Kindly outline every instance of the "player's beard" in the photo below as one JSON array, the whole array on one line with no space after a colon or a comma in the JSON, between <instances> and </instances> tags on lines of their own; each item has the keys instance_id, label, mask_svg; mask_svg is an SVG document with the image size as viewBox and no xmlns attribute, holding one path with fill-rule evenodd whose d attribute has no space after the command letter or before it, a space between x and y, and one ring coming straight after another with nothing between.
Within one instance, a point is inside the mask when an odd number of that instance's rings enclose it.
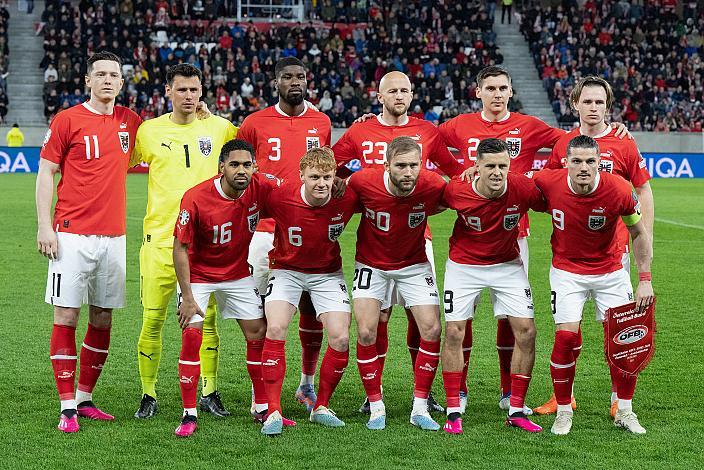
<instances>
[{"instance_id":1,"label":"player's beard","mask_svg":"<svg viewBox=\"0 0 704 470\"><path fill-rule=\"evenodd\" d=\"M250 182L251 178L245 178L235 177L228 181L229 186L236 191L242 191L247 188Z\"/></svg>"},{"instance_id":2,"label":"player's beard","mask_svg":"<svg viewBox=\"0 0 704 470\"><path fill-rule=\"evenodd\" d=\"M305 89L302 89L300 94L291 96L291 94L287 92L286 96L281 95L281 99L289 105L292 106L297 106L303 103L305 99L306 91Z\"/></svg>"},{"instance_id":3,"label":"player's beard","mask_svg":"<svg viewBox=\"0 0 704 470\"><path fill-rule=\"evenodd\" d=\"M394 103L389 107L385 106L385 111L389 113L391 115L395 117L399 117L404 115L408 112L409 106L405 106L405 104L404 103L403 111L399 111L399 108L396 107Z\"/></svg>"},{"instance_id":4,"label":"player's beard","mask_svg":"<svg viewBox=\"0 0 704 470\"><path fill-rule=\"evenodd\" d=\"M391 175L389 175L390 180L393 185L400 191L404 193L408 193L413 190L417 182L417 178L410 180L404 177L397 179Z\"/></svg>"}]
</instances>

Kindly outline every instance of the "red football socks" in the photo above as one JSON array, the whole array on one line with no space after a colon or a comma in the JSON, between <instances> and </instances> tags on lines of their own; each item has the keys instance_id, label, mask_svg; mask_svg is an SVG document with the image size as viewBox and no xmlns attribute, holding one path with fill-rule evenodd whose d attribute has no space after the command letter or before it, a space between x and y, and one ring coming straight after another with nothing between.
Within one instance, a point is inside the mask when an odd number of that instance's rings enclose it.
<instances>
[{"instance_id":1,"label":"red football socks","mask_svg":"<svg viewBox=\"0 0 704 470\"><path fill-rule=\"evenodd\" d=\"M264 404L268 403L266 392L262 376L262 355L264 344L264 339L260 339L256 340L248 340L246 343L246 360L247 370L253 385L254 395L254 400L255 404Z\"/></svg>"},{"instance_id":2,"label":"red football socks","mask_svg":"<svg viewBox=\"0 0 704 470\"><path fill-rule=\"evenodd\" d=\"M463 357L464 361L461 380L460 385L460 391L466 394L468 393L467 384L467 380L469 363L472 347L473 339L472 324L472 320L468 319L466 322L465 333L462 344Z\"/></svg>"},{"instance_id":3,"label":"red football socks","mask_svg":"<svg viewBox=\"0 0 704 470\"><path fill-rule=\"evenodd\" d=\"M365 346L357 342L357 363L360 375L367 397L370 402L380 401L382 399L381 388L381 378L377 352L376 344Z\"/></svg>"},{"instance_id":4,"label":"red football socks","mask_svg":"<svg viewBox=\"0 0 704 470\"><path fill-rule=\"evenodd\" d=\"M264 342L262 357L262 373L268 404L268 409L269 413L276 411L282 412L281 403L281 392L286 370L285 340L275 340L266 338Z\"/></svg>"},{"instance_id":5,"label":"red football socks","mask_svg":"<svg viewBox=\"0 0 704 470\"><path fill-rule=\"evenodd\" d=\"M315 408L322 406L328 407L330 398L339 383L348 364L349 355L349 351L338 351L329 346L323 358L320 369L319 388Z\"/></svg>"},{"instance_id":6,"label":"red football socks","mask_svg":"<svg viewBox=\"0 0 704 470\"><path fill-rule=\"evenodd\" d=\"M567 405L571 404L572 386L574 380L576 363L573 350L577 341L578 333L562 330L558 330L555 334L555 341L551 357L550 370L555 394L558 405Z\"/></svg>"},{"instance_id":7,"label":"red football socks","mask_svg":"<svg viewBox=\"0 0 704 470\"><path fill-rule=\"evenodd\" d=\"M384 368L386 355L388 351L388 322L383 322L379 321L377 328L376 347L379 363L380 371L380 375L383 375Z\"/></svg>"},{"instance_id":8,"label":"red football socks","mask_svg":"<svg viewBox=\"0 0 704 470\"><path fill-rule=\"evenodd\" d=\"M440 350L440 341L427 341L421 338L420 345L417 358L415 363L414 374L415 383L414 388L414 397L423 399L427 399L434 380L439 362Z\"/></svg>"},{"instance_id":9,"label":"red football socks","mask_svg":"<svg viewBox=\"0 0 704 470\"><path fill-rule=\"evenodd\" d=\"M181 352L179 358L178 370L180 379L180 390L184 409L196 408L198 383L200 376L200 358L199 353L202 342L202 330L190 327L186 327L182 333L182 343Z\"/></svg>"},{"instance_id":10,"label":"red football socks","mask_svg":"<svg viewBox=\"0 0 704 470\"><path fill-rule=\"evenodd\" d=\"M499 358L500 373L501 395L503 396L511 392L511 362L514 348L515 340L511 326L507 319L500 319L497 323L497 330L496 345Z\"/></svg>"},{"instance_id":11,"label":"red football socks","mask_svg":"<svg viewBox=\"0 0 704 470\"><path fill-rule=\"evenodd\" d=\"M78 382L78 390L88 393L92 393L108 356L108 352L110 341L110 327L106 328L98 328L89 323L80 354L80 372Z\"/></svg>"},{"instance_id":12,"label":"red football socks","mask_svg":"<svg viewBox=\"0 0 704 470\"><path fill-rule=\"evenodd\" d=\"M409 351L411 358L412 367L415 367L416 359L418 355L418 350L420 346L421 336L416 322L411 312L407 308L406 313L408 321L407 337L406 339L408 351Z\"/></svg>"},{"instance_id":13,"label":"red football socks","mask_svg":"<svg viewBox=\"0 0 704 470\"><path fill-rule=\"evenodd\" d=\"M75 396L74 388L77 358L75 339L75 328L69 326L54 324L50 341L50 356L57 388L60 400L73 400Z\"/></svg>"},{"instance_id":14,"label":"red football socks","mask_svg":"<svg viewBox=\"0 0 704 470\"><path fill-rule=\"evenodd\" d=\"M314 312L299 315L299 334L302 350L301 361L302 359L302 373L306 375L312 376L316 374L317 365L323 338L323 324L316 319Z\"/></svg>"},{"instance_id":15,"label":"red football socks","mask_svg":"<svg viewBox=\"0 0 704 470\"><path fill-rule=\"evenodd\" d=\"M510 406L521 409L524 407L525 399L528 387L531 379L531 375L511 374L511 389Z\"/></svg>"},{"instance_id":16,"label":"red football socks","mask_svg":"<svg viewBox=\"0 0 704 470\"><path fill-rule=\"evenodd\" d=\"M442 373L443 383L446 394L446 405L448 409L453 408L460 408L460 399L459 397L461 382L463 375L461 371L453 372L443 371Z\"/></svg>"}]
</instances>

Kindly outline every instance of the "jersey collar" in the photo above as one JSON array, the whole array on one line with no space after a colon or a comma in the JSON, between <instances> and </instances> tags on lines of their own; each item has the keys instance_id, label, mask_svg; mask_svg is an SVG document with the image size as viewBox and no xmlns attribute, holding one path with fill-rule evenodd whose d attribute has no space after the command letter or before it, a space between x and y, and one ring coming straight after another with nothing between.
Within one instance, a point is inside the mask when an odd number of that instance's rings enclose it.
<instances>
[{"instance_id":1,"label":"jersey collar","mask_svg":"<svg viewBox=\"0 0 704 470\"><path fill-rule=\"evenodd\" d=\"M592 137L592 138L597 139L602 138L608 135L612 132L613 128L612 129L611 125L607 125L606 129L602 132ZM578 132L582 135L587 135L582 132L581 125Z\"/></svg>"},{"instance_id":2,"label":"jersey collar","mask_svg":"<svg viewBox=\"0 0 704 470\"><path fill-rule=\"evenodd\" d=\"M497 121L492 121L486 117L484 111L481 111L480 115L482 119L483 120L487 122L493 123L494 122L502 122L506 121L510 118L511 114L511 112L507 110L507 115Z\"/></svg>"},{"instance_id":3,"label":"jersey collar","mask_svg":"<svg viewBox=\"0 0 704 470\"><path fill-rule=\"evenodd\" d=\"M417 186L417 182L416 180L416 184L409 194L405 196L398 196L394 194L393 193L390 188L390 176L388 172L389 171L384 171L383 178L384 176L384 185L387 192L394 197L406 197L412 195L415 190ZM419 179L420 177L420 173L418 177Z\"/></svg>"},{"instance_id":4,"label":"jersey collar","mask_svg":"<svg viewBox=\"0 0 704 470\"><path fill-rule=\"evenodd\" d=\"M298 117L302 116L306 113L309 108L309 102L306 100L304 100L304 108L302 112L298 115L294 116L290 116L284 112L282 110L279 105L277 102L274 106L275 110L281 115L285 117Z\"/></svg>"},{"instance_id":5,"label":"jersey collar","mask_svg":"<svg viewBox=\"0 0 704 470\"><path fill-rule=\"evenodd\" d=\"M592 194L595 192L599 184L600 180L600 172L597 172L595 179L595 183L593 189L588 193L584 195L578 194L573 188L569 174L567 176L567 183L570 190L573 194L581 196L584 196Z\"/></svg>"},{"instance_id":6,"label":"jersey collar","mask_svg":"<svg viewBox=\"0 0 704 470\"><path fill-rule=\"evenodd\" d=\"M82 104L86 110L87 109L90 112L97 115L104 116L110 116L115 113L114 112L114 105L113 108L113 112L109 114L105 114L100 112L90 105L88 101L87 101Z\"/></svg>"},{"instance_id":7,"label":"jersey collar","mask_svg":"<svg viewBox=\"0 0 704 470\"><path fill-rule=\"evenodd\" d=\"M384 126L390 127L394 126L392 125L387 123L382 119L382 115L381 113L376 116L376 117L379 123ZM409 115L405 115L405 120L401 123L397 125L400 126L404 126L408 124L410 120L408 116Z\"/></svg>"},{"instance_id":8,"label":"jersey collar","mask_svg":"<svg viewBox=\"0 0 704 470\"><path fill-rule=\"evenodd\" d=\"M474 192L480 197L484 199L489 199L489 198L480 193L477 189L476 182L478 181L479 177L475 177L472 181L471 186ZM505 195L508 185L508 177L505 183L504 188L501 194L494 199L497 199Z\"/></svg>"},{"instance_id":9,"label":"jersey collar","mask_svg":"<svg viewBox=\"0 0 704 470\"><path fill-rule=\"evenodd\" d=\"M232 198L226 194L222 188L221 180L222 176L220 176L214 180L214 185L217 191L220 195L222 197L227 200L232 201L234 201L238 199ZM243 194L244 195L247 190L247 188L246 187L241 196L239 197L241 198Z\"/></svg>"},{"instance_id":10,"label":"jersey collar","mask_svg":"<svg viewBox=\"0 0 704 470\"><path fill-rule=\"evenodd\" d=\"M326 205L330 200L332 196L331 197L331 193L326 200L325 203L320 206L314 206L312 205L306 200L305 195L305 186L301 184L300 192L300 196L302 200L307 206L312 207L322 207Z\"/></svg>"}]
</instances>

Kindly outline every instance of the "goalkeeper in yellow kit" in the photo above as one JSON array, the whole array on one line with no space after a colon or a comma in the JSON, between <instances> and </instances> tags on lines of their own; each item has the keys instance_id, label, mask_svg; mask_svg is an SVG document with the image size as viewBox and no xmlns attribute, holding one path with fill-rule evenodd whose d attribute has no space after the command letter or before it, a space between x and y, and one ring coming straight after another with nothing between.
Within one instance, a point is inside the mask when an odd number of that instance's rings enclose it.
<instances>
[{"instance_id":1,"label":"goalkeeper in yellow kit","mask_svg":"<svg viewBox=\"0 0 704 470\"><path fill-rule=\"evenodd\" d=\"M138 360L143 396L135 418L150 418L157 412L156 385L162 347L162 328L167 315L167 307L177 288L172 252L174 227L182 197L186 190L217 174L220 149L224 143L236 137L237 128L227 120L214 115L202 120L196 119L196 110L202 91L201 85L202 77L201 71L189 64L179 64L170 68L167 73L166 93L172 102L173 112L145 122L139 127L131 164L149 163L148 203L143 228L143 241L140 253L140 288L143 311L143 322L138 344ZM217 388L218 349L220 341L216 326L215 303L211 300L203 327L203 339L200 354L203 384L200 410L219 416L226 416L230 413L223 407Z\"/></svg>"}]
</instances>

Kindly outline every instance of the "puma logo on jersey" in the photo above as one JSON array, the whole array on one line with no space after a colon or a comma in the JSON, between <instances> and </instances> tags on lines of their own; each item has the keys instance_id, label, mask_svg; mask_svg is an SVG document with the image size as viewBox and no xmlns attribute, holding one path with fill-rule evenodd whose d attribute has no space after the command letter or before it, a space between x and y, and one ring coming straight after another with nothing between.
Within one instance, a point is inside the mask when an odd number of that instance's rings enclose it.
<instances>
[{"instance_id":1,"label":"puma logo on jersey","mask_svg":"<svg viewBox=\"0 0 704 470\"><path fill-rule=\"evenodd\" d=\"M343 215L343 213L339 213L334 217L331 218L331 221L337 221L342 219Z\"/></svg>"},{"instance_id":2,"label":"puma logo on jersey","mask_svg":"<svg viewBox=\"0 0 704 470\"><path fill-rule=\"evenodd\" d=\"M173 142L169 142L168 146L167 144L162 142L161 145L162 146L168 148L171 152L171 146Z\"/></svg>"},{"instance_id":3,"label":"puma logo on jersey","mask_svg":"<svg viewBox=\"0 0 704 470\"><path fill-rule=\"evenodd\" d=\"M424 209L424 202L412 207L413 210L420 210Z\"/></svg>"},{"instance_id":4,"label":"puma logo on jersey","mask_svg":"<svg viewBox=\"0 0 704 470\"><path fill-rule=\"evenodd\" d=\"M605 208L603 207L598 207L600 208L595 208L591 211L594 213L600 213L600 214L605 212Z\"/></svg>"},{"instance_id":5,"label":"puma logo on jersey","mask_svg":"<svg viewBox=\"0 0 704 470\"><path fill-rule=\"evenodd\" d=\"M308 130L308 133L311 134L316 134L318 133L318 129L314 127L314 128Z\"/></svg>"},{"instance_id":6,"label":"puma logo on jersey","mask_svg":"<svg viewBox=\"0 0 704 470\"><path fill-rule=\"evenodd\" d=\"M254 203L249 209L248 207L248 212L251 212L257 209L257 204L255 201Z\"/></svg>"},{"instance_id":7,"label":"puma logo on jersey","mask_svg":"<svg viewBox=\"0 0 704 470\"><path fill-rule=\"evenodd\" d=\"M122 122L120 125L120 129L125 129L127 128L127 124L126 122Z\"/></svg>"},{"instance_id":8,"label":"puma logo on jersey","mask_svg":"<svg viewBox=\"0 0 704 470\"><path fill-rule=\"evenodd\" d=\"M520 134L520 129L518 128L514 128L514 129L509 131L508 134L511 135L516 135Z\"/></svg>"},{"instance_id":9,"label":"puma logo on jersey","mask_svg":"<svg viewBox=\"0 0 704 470\"><path fill-rule=\"evenodd\" d=\"M416 136L409 136L411 139L416 140L421 140L421 135L419 134L414 135Z\"/></svg>"},{"instance_id":10,"label":"puma logo on jersey","mask_svg":"<svg viewBox=\"0 0 704 470\"><path fill-rule=\"evenodd\" d=\"M509 207L507 208L507 212L519 211L520 205L518 204L516 204L511 207Z\"/></svg>"}]
</instances>

